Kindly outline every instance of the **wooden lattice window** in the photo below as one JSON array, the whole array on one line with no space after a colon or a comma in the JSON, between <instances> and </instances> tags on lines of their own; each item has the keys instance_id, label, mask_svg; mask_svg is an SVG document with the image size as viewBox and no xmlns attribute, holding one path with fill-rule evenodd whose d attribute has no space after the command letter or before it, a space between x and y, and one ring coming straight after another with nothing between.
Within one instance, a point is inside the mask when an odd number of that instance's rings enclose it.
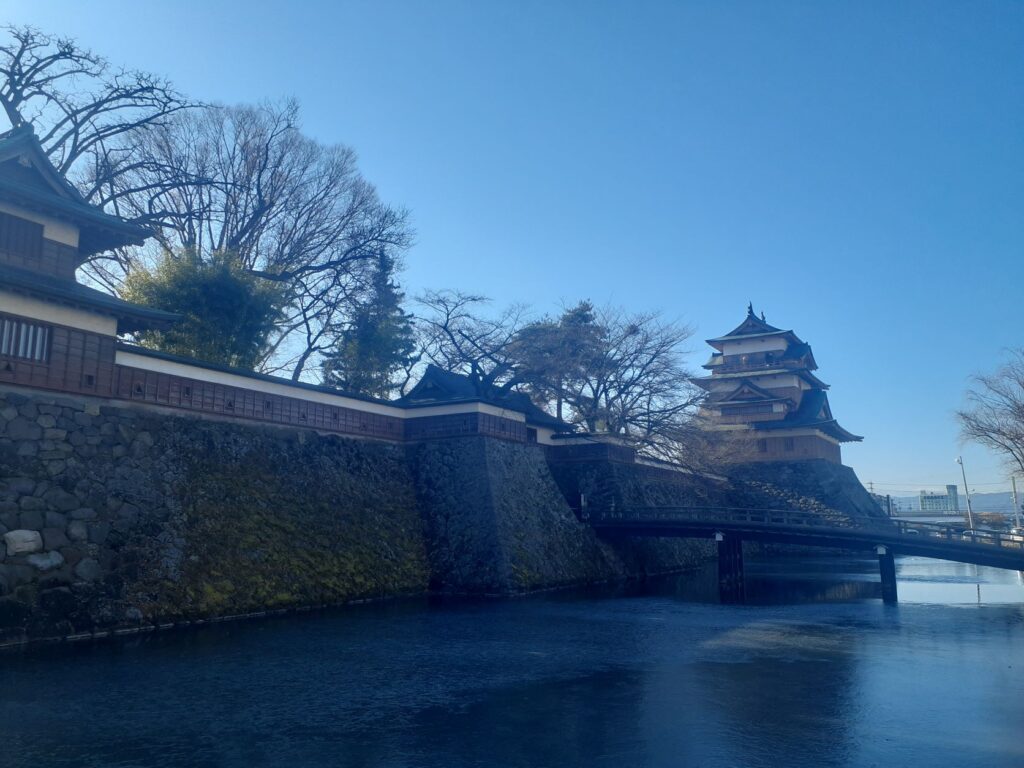
<instances>
[{"instance_id":1,"label":"wooden lattice window","mask_svg":"<svg viewBox=\"0 0 1024 768\"><path fill-rule=\"evenodd\" d=\"M51 334L50 326L9 318L0 318L0 356L44 362L48 359Z\"/></svg>"},{"instance_id":2,"label":"wooden lattice window","mask_svg":"<svg viewBox=\"0 0 1024 768\"><path fill-rule=\"evenodd\" d=\"M43 225L5 213L0 212L0 250L18 256L34 258L40 258L42 253L43 237Z\"/></svg>"}]
</instances>

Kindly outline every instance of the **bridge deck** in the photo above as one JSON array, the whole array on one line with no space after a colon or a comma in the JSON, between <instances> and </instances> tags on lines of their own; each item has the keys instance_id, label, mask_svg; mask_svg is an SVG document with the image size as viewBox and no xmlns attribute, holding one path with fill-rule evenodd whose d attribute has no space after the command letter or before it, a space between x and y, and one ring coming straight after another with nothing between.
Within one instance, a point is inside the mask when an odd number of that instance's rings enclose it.
<instances>
[{"instance_id":1,"label":"bridge deck","mask_svg":"<svg viewBox=\"0 0 1024 768\"><path fill-rule=\"evenodd\" d=\"M898 554L912 555L1024 571L1024 537L986 529L963 530L958 526L884 519L852 522L841 519L828 519L819 514L793 510L762 510L731 508L634 508L618 511L588 511L582 515L598 531L634 536L710 537L717 533L730 533L747 540L869 551L883 545Z\"/></svg>"}]
</instances>

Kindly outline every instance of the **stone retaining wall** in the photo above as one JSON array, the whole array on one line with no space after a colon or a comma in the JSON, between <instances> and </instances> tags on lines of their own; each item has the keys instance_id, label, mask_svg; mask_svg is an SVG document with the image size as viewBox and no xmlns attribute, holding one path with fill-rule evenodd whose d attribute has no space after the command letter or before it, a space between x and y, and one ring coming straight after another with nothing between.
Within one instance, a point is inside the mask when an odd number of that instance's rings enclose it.
<instances>
[{"instance_id":1,"label":"stone retaining wall","mask_svg":"<svg viewBox=\"0 0 1024 768\"><path fill-rule=\"evenodd\" d=\"M710 554L705 542L605 542L575 516L552 477L543 448L482 436L440 439L409 445L321 434L313 431L208 420L104 401L0 389L0 645L35 638L103 634L230 616L437 590L473 594L506 594L674 570L696 564Z\"/></svg>"},{"instance_id":2,"label":"stone retaining wall","mask_svg":"<svg viewBox=\"0 0 1024 768\"><path fill-rule=\"evenodd\" d=\"M425 591L428 581L425 544L403 446L299 431L214 422L81 401L4 391L0 401L0 641L75 634L106 627L148 624Z\"/></svg>"},{"instance_id":3,"label":"stone retaining wall","mask_svg":"<svg viewBox=\"0 0 1024 768\"><path fill-rule=\"evenodd\" d=\"M582 491L592 509L649 506L786 506L845 516L872 514L870 499L850 469L818 461L791 466L742 468L727 482L604 457L559 462L551 449L484 436L437 439L411 445L173 415L142 406L0 389L0 643L141 628L437 590L450 593L507 594L691 568L714 554L709 541L600 538L573 511Z\"/></svg>"},{"instance_id":4,"label":"stone retaining wall","mask_svg":"<svg viewBox=\"0 0 1024 768\"><path fill-rule=\"evenodd\" d=\"M426 443L411 450L421 511L426 525L433 589L446 592L507 594L537 589L625 578L692 567L707 559L712 551L706 542L679 540L601 540L587 524L581 523L561 492L541 448L475 437Z\"/></svg>"}]
</instances>

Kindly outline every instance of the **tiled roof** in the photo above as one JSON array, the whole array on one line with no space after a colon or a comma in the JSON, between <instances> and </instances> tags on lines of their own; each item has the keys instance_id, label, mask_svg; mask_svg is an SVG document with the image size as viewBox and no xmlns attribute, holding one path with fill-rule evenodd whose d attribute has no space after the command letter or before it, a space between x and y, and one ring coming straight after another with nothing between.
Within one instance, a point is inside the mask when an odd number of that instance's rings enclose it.
<instances>
[{"instance_id":1,"label":"tiled roof","mask_svg":"<svg viewBox=\"0 0 1024 768\"><path fill-rule=\"evenodd\" d=\"M476 383L468 376L443 370L431 363L415 387L405 396L398 401L398 405L412 406L474 401L481 402L519 412L524 414L528 422L549 427L562 431L568 431L570 426L541 409L524 393L514 392L491 388L483 392L478 391Z\"/></svg>"},{"instance_id":2,"label":"tiled roof","mask_svg":"<svg viewBox=\"0 0 1024 768\"><path fill-rule=\"evenodd\" d=\"M106 293L80 284L72 280L63 279L0 264L0 287L60 303L69 304L118 318L118 332L133 331L165 326L179 319L180 315L133 304Z\"/></svg>"},{"instance_id":3,"label":"tiled roof","mask_svg":"<svg viewBox=\"0 0 1024 768\"><path fill-rule=\"evenodd\" d=\"M87 202L78 192L54 167L29 126L22 126L0 135L0 162L27 157L31 166L45 185L39 186L20 180L0 176L0 197L32 209L37 209L72 221L80 227L79 251L84 256L128 244L140 245L152 234L148 230L105 212L100 208Z\"/></svg>"},{"instance_id":4,"label":"tiled roof","mask_svg":"<svg viewBox=\"0 0 1024 768\"><path fill-rule=\"evenodd\" d=\"M804 427L812 427L820 430L842 442L862 441L862 437L849 432L840 426L832 416L827 397L827 392L820 390L812 390L804 393L799 408L782 420L776 421L753 422L751 426L760 431L766 431Z\"/></svg>"}]
</instances>

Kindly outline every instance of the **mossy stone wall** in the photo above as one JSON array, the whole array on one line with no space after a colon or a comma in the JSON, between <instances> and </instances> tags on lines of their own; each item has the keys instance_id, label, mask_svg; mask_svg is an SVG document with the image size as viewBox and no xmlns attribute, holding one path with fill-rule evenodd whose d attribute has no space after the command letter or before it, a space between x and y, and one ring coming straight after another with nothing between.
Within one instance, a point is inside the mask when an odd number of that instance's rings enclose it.
<instances>
[{"instance_id":1,"label":"mossy stone wall","mask_svg":"<svg viewBox=\"0 0 1024 768\"><path fill-rule=\"evenodd\" d=\"M89 633L103 628L145 625L425 591L428 581L426 550L410 472L403 446L294 431L175 416L149 410L107 406L91 402L0 391L0 641Z\"/></svg>"}]
</instances>

